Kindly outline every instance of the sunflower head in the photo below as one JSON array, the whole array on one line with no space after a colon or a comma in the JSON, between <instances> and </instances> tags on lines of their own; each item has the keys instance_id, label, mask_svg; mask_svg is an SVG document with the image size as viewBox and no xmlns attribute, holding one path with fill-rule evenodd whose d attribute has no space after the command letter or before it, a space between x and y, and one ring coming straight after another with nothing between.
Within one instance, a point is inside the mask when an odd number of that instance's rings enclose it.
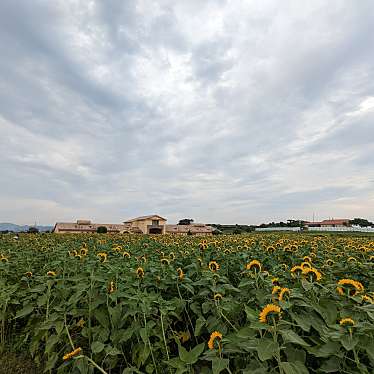
<instances>
[{"instance_id":1,"label":"sunflower head","mask_svg":"<svg viewBox=\"0 0 374 374\"><path fill-rule=\"evenodd\" d=\"M218 293L215 293L214 295L214 299L215 301L219 301L223 299L223 298L222 294Z\"/></svg>"},{"instance_id":2,"label":"sunflower head","mask_svg":"<svg viewBox=\"0 0 374 374\"><path fill-rule=\"evenodd\" d=\"M294 277L298 277L302 274L303 270L304 269L300 266L293 266L290 271L291 272L291 276Z\"/></svg>"},{"instance_id":3,"label":"sunflower head","mask_svg":"<svg viewBox=\"0 0 374 374\"><path fill-rule=\"evenodd\" d=\"M305 256L304 258L303 256L303 261L306 262L307 262L311 263L312 261L311 257L309 256Z\"/></svg>"},{"instance_id":4,"label":"sunflower head","mask_svg":"<svg viewBox=\"0 0 374 374\"><path fill-rule=\"evenodd\" d=\"M124 251L122 255L124 256L122 257L131 258L131 256L129 252L125 251Z\"/></svg>"},{"instance_id":5,"label":"sunflower head","mask_svg":"<svg viewBox=\"0 0 374 374\"><path fill-rule=\"evenodd\" d=\"M63 356L63 360L65 361L68 360L73 357L76 356L82 352L82 348L78 347L78 348L69 353L68 353Z\"/></svg>"},{"instance_id":6,"label":"sunflower head","mask_svg":"<svg viewBox=\"0 0 374 374\"><path fill-rule=\"evenodd\" d=\"M279 279L277 278L272 278L272 282L273 286L280 286Z\"/></svg>"},{"instance_id":7,"label":"sunflower head","mask_svg":"<svg viewBox=\"0 0 374 374\"><path fill-rule=\"evenodd\" d=\"M107 256L108 256L106 252L101 252L97 254L97 256L102 263L107 261Z\"/></svg>"},{"instance_id":8,"label":"sunflower head","mask_svg":"<svg viewBox=\"0 0 374 374\"><path fill-rule=\"evenodd\" d=\"M310 262L303 262L302 261L301 266L303 269L307 268L311 268L312 266Z\"/></svg>"},{"instance_id":9,"label":"sunflower head","mask_svg":"<svg viewBox=\"0 0 374 374\"><path fill-rule=\"evenodd\" d=\"M116 291L116 287L114 282L112 281L110 281L108 287L108 293L111 294L115 292Z\"/></svg>"},{"instance_id":10,"label":"sunflower head","mask_svg":"<svg viewBox=\"0 0 374 374\"><path fill-rule=\"evenodd\" d=\"M252 269L257 272L260 272L262 267L261 268L261 263L257 260L254 260L250 261L250 262L246 264L246 270L252 270Z\"/></svg>"},{"instance_id":11,"label":"sunflower head","mask_svg":"<svg viewBox=\"0 0 374 374\"><path fill-rule=\"evenodd\" d=\"M349 296L354 296L364 291L364 287L363 286L360 282L350 279L342 279L338 281L337 292L341 295L347 294L347 292Z\"/></svg>"},{"instance_id":12,"label":"sunflower head","mask_svg":"<svg viewBox=\"0 0 374 374\"><path fill-rule=\"evenodd\" d=\"M54 277L56 276L56 272L52 271L48 271L47 274L47 276Z\"/></svg>"},{"instance_id":13,"label":"sunflower head","mask_svg":"<svg viewBox=\"0 0 374 374\"><path fill-rule=\"evenodd\" d=\"M304 268L302 273L305 277L309 278L310 281L320 281L322 277L322 275L317 269L313 268Z\"/></svg>"},{"instance_id":14,"label":"sunflower head","mask_svg":"<svg viewBox=\"0 0 374 374\"><path fill-rule=\"evenodd\" d=\"M1 262L5 262L4 263L9 261L8 258L8 257L2 255L0 258Z\"/></svg>"},{"instance_id":15,"label":"sunflower head","mask_svg":"<svg viewBox=\"0 0 374 374\"><path fill-rule=\"evenodd\" d=\"M355 321L351 318L347 317L349 318L344 318L339 321L340 326L354 327L353 326L355 325Z\"/></svg>"},{"instance_id":16,"label":"sunflower head","mask_svg":"<svg viewBox=\"0 0 374 374\"><path fill-rule=\"evenodd\" d=\"M87 248L81 248L80 253L81 256L85 256L89 253L88 252Z\"/></svg>"},{"instance_id":17,"label":"sunflower head","mask_svg":"<svg viewBox=\"0 0 374 374\"><path fill-rule=\"evenodd\" d=\"M290 295L290 290L287 288L283 288L280 290L279 297L279 301L283 301L284 299Z\"/></svg>"},{"instance_id":18,"label":"sunflower head","mask_svg":"<svg viewBox=\"0 0 374 374\"><path fill-rule=\"evenodd\" d=\"M369 303L374 304L374 300L369 296L367 295L363 295L362 297L362 301L365 302Z\"/></svg>"},{"instance_id":19,"label":"sunflower head","mask_svg":"<svg viewBox=\"0 0 374 374\"><path fill-rule=\"evenodd\" d=\"M178 268L177 271L179 280L183 280L184 276L184 273L182 269L180 268Z\"/></svg>"},{"instance_id":20,"label":"sunflower head","mask_svg":"<svg viewBox=\"0 0 374 374\"><path fill-rule=\"evenodd\" d=\"M208 266L211 271L213 272L217 272L219 270L220 266L216 261L210 261Z\"/></svg>"},{"instance_id":21,"label":"sunflower head","mask_svg":"<svg viewBox=\"0 0 374 374\"><path fill-rule=\"evenodd\" d=\"M168 265L170 264L170 260L167 258L161 258L160 263L161 261L161 265Z\"/></svg>"},{"instance_id":22,"label":"sunflower head","mask_svg":"<svg viewBox=\"0 0 374 374\"><path fill-rule=\"evenodd\" d=\"M334 261L331 259L327 259L326 261L326 265L329 266L330 266L334 265Z\"/></svg>"},{"instance_id":23,"label":"sunflower head","mask_svg":"<svg viewBox=\"0 0 374 374\"><path fill-rule=\"evenodd\" d=\"M136 273L138 277L139 278L143 278L144 276L144 269L142 267L138 267L136 271Z\"/></svg>"},{"instance_id":24,"label":"sunflower head","mask_svg":"<svg viewBox=\"0 0 374 374\"><path fill-rule=\"evenodd\" d=\"M29 278L31 278L33 274L31 271L29 271L25 273L25 276Z\"/></svg>"},{"instance_id":25,"label":"sunflower head","mask_svg":"<svg viewBox=\"0 0 374 374\"><path fill-rule=\"evenodd\" d=\"M262 310L259 315L259 320L260 322L265 324L272 320L269 318L273 318L276 316L280 317L281 312L281 308L278 306L274 304L267 304Z\"/></svg>"},{"instance_id":26,"label":"sunflower head","mask_svg":"<svg viewBox=\"0 0 374 374\"><path fill-rule=\"evenodd\" d=\"M186 343L189 339L190 341L191 336L190 332L188 330L186 331L182 331L178 332L177 337L178 335L179 340L183 343Z\"/></svg>"},{"instance_id":27,"label":"sunflower head","mask_svg":"<svg viewBox=\"0 0 374 374\"><path fill-rule=\"evenodd\" d=\"M218 349L221 350L222 348L222 342L221 344L222 339L222 335L220 332L216 331L214 331L210 336L208 343L208 346L210 350L214 350L215 348L215 344L219 345L218 346Z\"/></svg>"},{"instance_id":28,"label":"sunflower head","mask_svg":"<svg viewBox=\"0 0 374 374\"><path fill-rule=\"evenodd\" d=\"M272 290L272 295L277 294L280 292L281 288L280 286L274 286Z\"/></svg>"}]
</instances>

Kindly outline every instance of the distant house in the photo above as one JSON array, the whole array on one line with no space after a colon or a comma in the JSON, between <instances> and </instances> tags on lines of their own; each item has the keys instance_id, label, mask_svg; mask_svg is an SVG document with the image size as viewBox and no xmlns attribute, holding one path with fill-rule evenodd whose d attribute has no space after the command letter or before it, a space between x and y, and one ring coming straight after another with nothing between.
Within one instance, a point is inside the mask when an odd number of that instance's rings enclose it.
<instances>
[{"instance_id":1,"label":"distant house","mask_svg":"<svg viewBox=\"0 0 374 374\"><path fill-rule=\"evenodd\" d=\"M132 229L140 229L143 234L166 234L166 223L167 219L155 214L154 215L150 215L138 217L124 222L124 224L129 226L131 230Z\"/></svg>"},{"instance_id":2,"label":"distant house","mask_svg":"<svg viewBox=\"0 0 374 374\"><path fill-rule=\"evenodd\" d=\"M130 232L130 228L128 225L120 224L105 224L93 223L89 220L77 220L76 223L72 223L60 222L56 223L53 230L54 233L96 233L98 228L103 226L107 228L107 233L113 233Z\"/></svg>"},{"instance_id":3,"label":"distant house","mask_svg":"<svg viewBox=\"0 0 374 374\"><path fill-rule=\"evenodd\" d=\"M212 235L214 228L204 224L198 223L187 225L176 225L166 224L167 219L155 214L145 216L137 217L126 221L121 224L109 224L93 223L89 220L77 220L76 223L68 223L60 222L55 224L53 231L55 233L96 233L98 228L103 226L107 228L107 233L123 233L146 234L160 234L197 235Z\"/></svg>"},{"instance_id":4,"label":"distant house","mask_svg":"<svg viewBox=\"0 0 374 374\"><path fill-rule=\"evenodd\" d=\"M189 235L204 236L209 235L213 235L214 228L210 226L204 224L194 223L196 224L182 225L172 225L170 224L166 225L166 233L168 234Z\"/></svg>"},{"instance_id":5,"label":"distant house","mask_svg":"<svg viewBox=\"0 0 374 374\"><path fill-rule=\"evenodd\" d=\"M333 219L329 220L325 220L318 222L306 222L305 225L307 227L349 227L350 225L350 220L348 219Z\"/></svg>"}]
</instances>

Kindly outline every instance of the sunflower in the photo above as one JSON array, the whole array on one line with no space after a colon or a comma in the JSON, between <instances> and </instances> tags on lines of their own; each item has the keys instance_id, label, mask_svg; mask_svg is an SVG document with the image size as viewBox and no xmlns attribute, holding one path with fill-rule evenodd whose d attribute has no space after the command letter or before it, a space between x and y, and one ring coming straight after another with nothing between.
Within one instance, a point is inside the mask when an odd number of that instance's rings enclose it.
<instances>
[{"instance_id":1,"label":"sunflower","mask_svg":"<svg viewBox=\"0 0 374 374\"><path fill-rule=\"evenodd\" d=\"M182 280L184 277L184 273L182 269L180 268L177 269L178 275L179 280Z\"/></svg>"},{"instance_id":2,"label":"sunflower","mask_svg":"<svg viewBox=\"0 0 374 374\"><path fill-rule=\"evenodd\" d=\"M304 269L307 268L311 268L312 266L310 262L302 262L300 266Z\"/></svg>"},{"instance_id":3,"label":"sunflower","mask_svg":"<svg viewBox=\"0 0 374 374\"><path fill-rule=\"evenodd\" d=\"M8 261L8 257L4 256L3 254L0 258L1 262L8 262L9 260Z\"/></svg>"},{"instance_id":4,"label":"sunflower","mask_svg":"<svg viewBox=\"0 0 374 374\"><path fill-rule=\"evenodd\" d=\"M349 257L347 261L350 262L357 262L357 259L353 257Z\"/></svg>"},{"instance_id":5,"label":"sunflower","mask_svg":"<svg viewBox=\"0 0 374 374\"><path fill-rule=\"evenodd\" d=\"M320 281L322 277L322 275L317 269L313 268L304 268L302 273L304 276L309 277L311 281Z\"/></svg>"},{"instance_id":6,"label":"sunflower","mask_svg":"<svg viewBox=\"0 0 374 374\"><path fill-rule=\"evenodd\" d=\"M311 257L307 256L305 256L304 258L303 256L303 261L306 262L307 262L311 263L312 261Z\"/></svg>"},{"instance_id":7,"label":"sunflower","mask_svg":"<svg viewBox=\"0 0 374 374\"><path fill-rule=\"evenodd\" d=\"M261 271L261 263L257 260L254 260L250 261L250 262L246 264L246 270L252 270L250 269L254 268L254 270L259 272Z\"/></svg>"},{"instance_id":8,"label":"sunflower","mask_svg":"<svg viewBox=\"0 0 374 374\"><path fill-rule=\"evenodd\" d=\"M81 349L80 347L76 349L69 353L64 355L63 358L64 361L68 360L73 357L76 356L82 352L82 347Z\"/></svg>"},{"instance_id":9,"label":"sunflower","mask_svg":"<svg viewBox=\"0 0 374 374\"><path fill-rule=\"evenodd\" d=\"M48 271L47 274L47 276L51 276L52 277L56 276L56 272L52 271Z\"/></svg>"},{"instance_id":10,"label":"sunflower","mask_svg":"<svg viewBox=\"0 0 374 374\"><path fill-rule=\"evenodd\" d=\"M122 255L124 256L122 257L131 258L131 256L129 252L125 251L124 251Z\"/></svg>"},{"instance_id":11,"label":"sunflower","mask_svg":"<svg viewBox=\"0 0 374 374\"><path fill-rule=\"evenodd\" d=\"M223 299L223 298L222 294L218 293L215 293L214 295L214 299L215 301L219 301Z\"/></svg>"},{"instance_id":12,"label":"sunflower","mask_svg":"<svg viewBox=\"0 0 374 374\"><path fill-rule=\"evenodd\" d=\"M363 295L362 297L362 301L367 302L373 304L374 304L374 300L369 296L367 295Z\"/></svg>"},{"instance_id":13,"label":"sunflower","mask_svg":"<svg viewBox=\"0 0 374 374\"><path fill-rule=\"evenodd\" d=\"M279 279L280 278L272 278L272 284L275 286L280 286Z\"/></svg>"},{"instance_id":14,"label":"sunflower","mask_svg":"<svg viewBox=\"0 0 374 374\"><path fill-rule=\"evenodd\" d=\"M277 294L280 292L281 288L280 286L274 286L272 290L272 295Z\"/></svg>"},{"instance_id":15,"label":"sunflower","mask_svg":"<svg viewBox=\"0 0 374 374\"><path fill-rule=\"evenodd\" d=\"M280 315L281 311L281 309L279 306L272 304L267 304L262 310L259 315L259 321L262 323L267 323L267 318L269 315L273 315L276 314Z\"/></svg>"},{"instance_id":16,"label":"sunflower","mask_svg":"<svg viewBox=\"0 0 374 374\"><path fill-rule=\"evenodd\" d=\"M98 256L101 263L102 261L102 263L107 261L107 256L109 255L105 252L101 252L97 254L97 258Z\"/></svg>"},{"instance_id":17,"label":"sunflower","mask_svg":"<svg viewBox=\"0 0 374 374\"><path fill-rule=\"evenodd\" d=\"M215 349L215 344L216 340L218 344L218 349L221 350L222 348L221 343L222 339L222 335L220 332L216 331L214 331L210 336L208 343L208 348L212 350Z\"/></svg>"},{"instance_id":18,"label":"sunflower","mask_svg":"<svg viewBox=\"0 0 374 374\"><path fill-rule=\"evenodd\" d=\"M29 278L31 278L33 274L31 271L29 271L25 273L25 276Z\"/></svg>"},{"instance_id":19,"label":"sunflower","mask_svg":"<svg viewBox=\"0 0 374 374\"><path fill-rule=\"evenodd\" d=\"M83 328L85 323L84 319L82 317L76 324L78 327Z\"/></svg>"},{"instance_id":20,"label":"sunflower","mask_svg":"<svg viewBox=\"0 0 374 374\"><path fill-rule=\"evenodd\" d=\"M326 265L329 266L330 266L334 265L334 261L331 259L327 259L326 261Z\"/></svg>"},{"instance_id":21,"label":"sunflower","mask_svg":"<svg viewBox=\"0 0 374 374\"><path fill-rule=\"evenodd\" d=\"M182 331L178 332L177 337L178 335L178 337L182 343L186 343L189 339L190 341L191 336L190 332L188 330L186 331Z\"/></svg>"},{"instance_id":22,"label":"sunflower","mask_svg":"<svg viewBox=\"0 0 374 374\"><path fill-rule=\"evenodd\" d=\"M89 253L88 252L87 248L81 248L80 253L81 256L85 256Z\"/></svg>"},{"instance_id":23,"label":"sunflower","mask_svg":"<svg viewBox=\"0 0 374 374\"><path fill-rule=\"evenodd\" d=\"M116 287L114 282L112 281L111 280L108 286L108 293L111 294L116 291Z\"/></svg>"},{"instance_id":24,"label":"sunflower","mask_svg":"<svg viewBox=\"0 0 374 374\"><path fill-rule=\"evenodd\" d=\"M175 256L174 252L171 252L169 255L170 260L174 260L175 258Z\"/></svg>"},{"instance_id":25,"label":"sunflower","mask_svg":"<svg viewBox=\"0 0 374 374\"><path fill-rule=\"evenodd\" d=\"M284 298L286 293L287 295L288 293L288 297L290 294L290 290L287 288L282 288L279 294L279 301L282 301Z\"/></svg>"},{"instance_id":26,"label":"sunflower","mask_svg":"<svg viewBox=\"0 0 374 374\"><path fill-rule=\"evenodd\" d=\"M339 323L342 326L353 326L355 325L355 321L351 318L344 318L340 320Z\"/></svg>"},{"instance_id":27,"label":"sunflower","mask_svg":"<svg viewBox=\"0 0 374 374\"><path fill-rule=\"evenodd\" d=\"M297 277L301 275L303 271L303 268L300 266L293 266L290 271L291 272L291 276L293 277Z\"/></svg>"},{"instance_id":28,"label":"sunflower","mask_svg":"<svg viewBox=\"0 0 374 374\"><path fill-rule=\"evenodd\" d=\"M340 295L344 295L344 288L349 290L349 294L350 296L354 296L364 291L364 287L363 286L360 282L350 279L340 279L338 283L337 291Z\"/></svg>"},{"instance_id":29,"label":"sunflower","mask_svg":"<svg viewBox=\"0 0 374 374\"><path fill-rule=\"evenodd\" d=\"M136 273L139 278L143 278L144 276L144 269L142 267L138 267L136 271Z\"/></svg>"},{"instance_id":30,"label":"sunflower","mask_svg":"<svg viewBox=\"0 0 374 374\"><path fill-rule=\"evenodd\" d=\"M214 272L218 271L220 267L220 265L215 261L210 261L208 266L211 271Z\"/></svg>"},{"instance_id":31,"label":"sunflower","mask_svg":"<svg viewBox=\"0 0 374 374\"><path fill-rule=\"evenodd\" d=\"M170 264L170 260L167 258L161 258L160 263L161 261L161 265L168 265Z\"/></svg>"}]
</instances>

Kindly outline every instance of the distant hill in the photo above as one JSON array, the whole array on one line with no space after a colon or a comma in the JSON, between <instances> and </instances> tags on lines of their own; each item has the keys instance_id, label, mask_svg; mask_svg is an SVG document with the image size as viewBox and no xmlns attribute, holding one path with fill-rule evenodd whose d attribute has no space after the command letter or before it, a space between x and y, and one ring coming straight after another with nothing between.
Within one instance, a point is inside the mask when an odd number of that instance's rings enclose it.
<instances>
[{"instance_id":1,"label":"distant hill","mask_svg":"<svg viewBox=\"0 0 374 374\"><path fill-rule=\"evenodd\" d=\"M14 224L12 223L0 223L0 231L7 231L5 230L16 232L28 231L30 227L35 227L32 225L22 225L24 226ZM54 226L36 226L40 232L51 231L52 231L53 227Z\"/></svg>"}]
</instances>

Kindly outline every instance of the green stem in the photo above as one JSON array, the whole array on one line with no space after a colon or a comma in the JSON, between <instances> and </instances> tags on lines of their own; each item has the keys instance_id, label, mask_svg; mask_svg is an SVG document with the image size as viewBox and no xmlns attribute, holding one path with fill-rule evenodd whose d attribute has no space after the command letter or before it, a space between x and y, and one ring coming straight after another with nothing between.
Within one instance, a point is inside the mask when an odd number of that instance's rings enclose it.
<instances>
[{"instance_id":1,"label":"green stem","mask_svg":"<svg viewBox=\"0 0 374 374\"><path fill-rule=\"evenodd\" d=\"M163 314L161 310L160 313L161 319L161 323L163 338L165 347L168 361L170 360L168 349L166 341L164 326L163 321Z\"/></svg>"}]
</instances>

